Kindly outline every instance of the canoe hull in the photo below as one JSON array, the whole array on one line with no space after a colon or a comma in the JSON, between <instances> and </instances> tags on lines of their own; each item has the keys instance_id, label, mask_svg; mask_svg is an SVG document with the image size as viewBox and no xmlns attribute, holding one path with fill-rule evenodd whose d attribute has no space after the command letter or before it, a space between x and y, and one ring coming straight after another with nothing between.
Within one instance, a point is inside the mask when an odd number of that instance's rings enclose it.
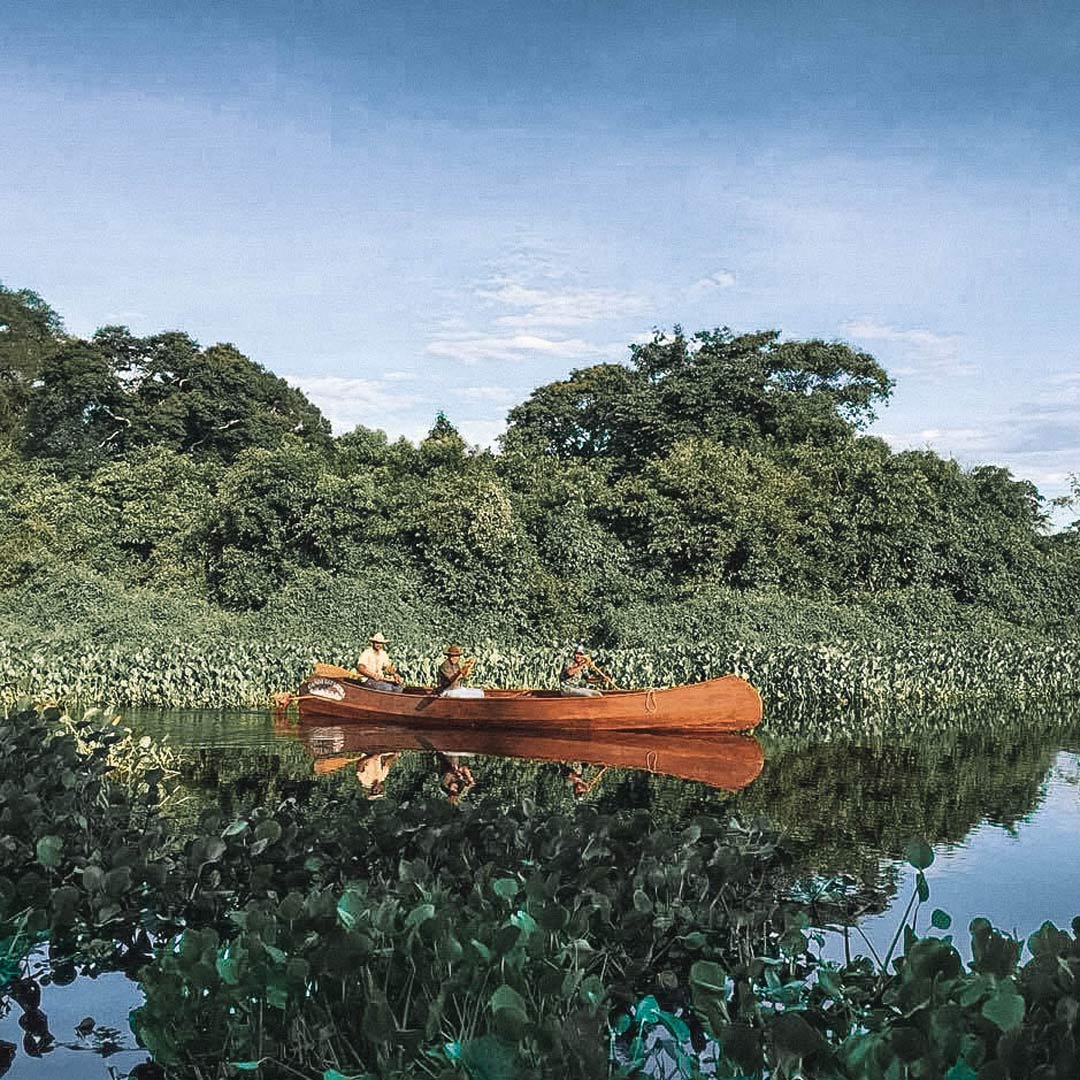
<instances>
[{"instance_id":1,"label":"canoe hull","mask_svg":"<svg viewBox=\"0 0 1080 1080\"><path fill-rule=\"evenodd\" d=\"M483 699L437 697L429 689L410 687L402 694L370 690L349 677L344 669L317 664L315 674L300 686L299 706L301 719L330 718L397 725L412 728L476 728L510 730L576 732L583 736L602 731L690 731L739 732L755 728L763 715L759 692L746 681L733 675L686 686L638 691L607 691L600 697L561 697L557 692L542 690L487 690Z\"/></svg>"}]
</instances>

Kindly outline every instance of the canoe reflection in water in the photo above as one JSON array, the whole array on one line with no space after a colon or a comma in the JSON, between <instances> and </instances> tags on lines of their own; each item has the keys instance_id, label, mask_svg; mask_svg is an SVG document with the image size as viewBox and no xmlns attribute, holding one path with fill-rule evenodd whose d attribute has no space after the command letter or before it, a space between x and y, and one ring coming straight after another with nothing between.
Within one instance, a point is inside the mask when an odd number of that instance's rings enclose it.
<instances>
[{"instance_id":1,"label":"canoe reflection in water","mask_svg":"<svg viewBox=\"0 0 1080 1080\"><path fill-rule=\"evenodd\" d=\"M734 791L749 785L760 773L764 759L760 744L751 736L699 730L691 734L628 732L595 732L583 738L518 732L427 728L420 731L398 726L366 723L317 724L301 721L295 732L315 759L314 770L319 776L355 764L358 779L371 798L384 794L387 774L400 750L426 750L434 753L440 786L454 804L476 785L466 760L472 754L560 763L570 788L579 799L594 789L608 767L636 769L700 782L717 788Z\"/></svg>"}]
</instances>

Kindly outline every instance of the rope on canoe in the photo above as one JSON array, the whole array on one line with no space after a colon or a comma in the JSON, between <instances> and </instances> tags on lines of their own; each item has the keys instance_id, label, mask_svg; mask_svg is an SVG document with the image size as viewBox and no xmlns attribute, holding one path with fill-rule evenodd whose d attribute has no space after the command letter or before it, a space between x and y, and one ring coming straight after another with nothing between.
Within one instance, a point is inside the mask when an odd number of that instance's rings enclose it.
<instances>
[{"instance_id":1,"label":"rope on canoe","mask_svg":"<svg viewBox=\"0 0 1080 1080\"><path fill-rule=\"evenodd\" d=\"M649 688L646 693L645 710L648 713L655 713L657 710L657 704L655 698L655 691L653 688Z\"/></svg>"},{"instance_id":2,"label":"rope on canoe","mask_svg":"<svg viewBox=\"0 0 1080 1080\"><path fill-rule=\"evenodd\" d=\"M656 750L649 750L646 755L646 769L651 773L657 772L658 756Z\"/></svg>"}]
</instances>

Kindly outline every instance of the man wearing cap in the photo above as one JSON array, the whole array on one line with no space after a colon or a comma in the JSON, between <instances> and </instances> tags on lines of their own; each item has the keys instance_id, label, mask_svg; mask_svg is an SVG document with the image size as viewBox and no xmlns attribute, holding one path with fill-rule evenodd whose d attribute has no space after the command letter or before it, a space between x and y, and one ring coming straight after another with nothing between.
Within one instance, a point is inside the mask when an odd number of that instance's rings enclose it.
<instances>
[{"instance_id":1,"label":"man wearing cap","mask_svg":"<svg viewBox=\"0 0 1080 1080\"><path fill-rule=\"evenodd\" d=\"M377 633L369 639L369 647L362 652L357 662L357 670L365 687L371 689L399 693L403 691L403 680L397 673L386 651L386 639L381 633Z\"/></svg>"},{"instance_id":2,"label":"man wearing cap","mask_svg":"<svg viewBox=\"0 0 1080 1080\"><path fill-rule=\"evenodd\" d=\"M445 658L438 671L437 693L442 697L469 698L483 698L484 692L479 688L462 686L461 682L471 675L474 661L471 659L461 662L462 650L458 645L451 645L446 649Z\"/></svg>"},{"instance_id":3,"label":"man wearing cap","mask_svg":"<svg viewBox=\"0 0 1080 1080\"><path fill-rule=\"evenodd\" d=\"M601 691L591 684L604 678L594 671L592 662L585 651L584 645L580 644L575 647L573 657L564 666L560 674L560 692L562 696L593 697L603 696Z\"/></svg>"}]
</instances>

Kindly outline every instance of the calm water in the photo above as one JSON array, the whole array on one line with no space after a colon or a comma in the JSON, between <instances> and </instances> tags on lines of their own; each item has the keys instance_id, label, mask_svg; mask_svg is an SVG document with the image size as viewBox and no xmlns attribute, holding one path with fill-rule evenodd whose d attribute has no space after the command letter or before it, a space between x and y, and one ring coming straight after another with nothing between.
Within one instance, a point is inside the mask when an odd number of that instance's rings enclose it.
<instances>
[{"instance_id":1,"label":"calm water","mask_svg":"<svg viewBox=\"0 0 1080 1080\"><path fill-rule=\"evenodd\" d=\"M871 900L861 926L877 949L887 946L913 887L913 876L900 857L908 838L923 837L932 843L937 858L926 874L932 890L922 925L936 906L951 912L959 946L965 946L969 919L981 914L1003 929L1026 937L1047 919L1065 927L1080 910L1080 861L1074 857L1080 833L1080 712L1074 718L1041 714L966 718L956 727L902 738L850 741L774 738L763 732L764 764L755 780L752 754L744 753L749 778L739 792L726 792L698 782L623 768L591 766L583 747L572 775L556 762L507 759L474 754L465 758L476 782L465 798L510 798L531 794L572 804L574 779L591 786L585 797L606 806L647 806L655 813L675 817L700 813L764 815L801 842L801 867L810 881L845 875L857 881ZM167 739L185 758L191 790L212 790L217 784L258 782L270 774L302 778L356 770L356 748L339 728L300 731L263 713L135 713L125 719L140 732ZM0 1019L0 1038L19 1045L9 1078L123 1077L144 1056L129 1033L128 1013L142 1001L138 984L117 973L44 986L42 1004L57 1045L40 1059L24 1054L16 1009ZM405 750L389 763L381 761L387 800L440 791L440 768L431 750ZM645 759L654 770L668 764L661 752ZM839 936L832 936L826 948L834 954L840 949ZM47 971L42 955L31 961Z\"/></svg>"}]
</instances>

